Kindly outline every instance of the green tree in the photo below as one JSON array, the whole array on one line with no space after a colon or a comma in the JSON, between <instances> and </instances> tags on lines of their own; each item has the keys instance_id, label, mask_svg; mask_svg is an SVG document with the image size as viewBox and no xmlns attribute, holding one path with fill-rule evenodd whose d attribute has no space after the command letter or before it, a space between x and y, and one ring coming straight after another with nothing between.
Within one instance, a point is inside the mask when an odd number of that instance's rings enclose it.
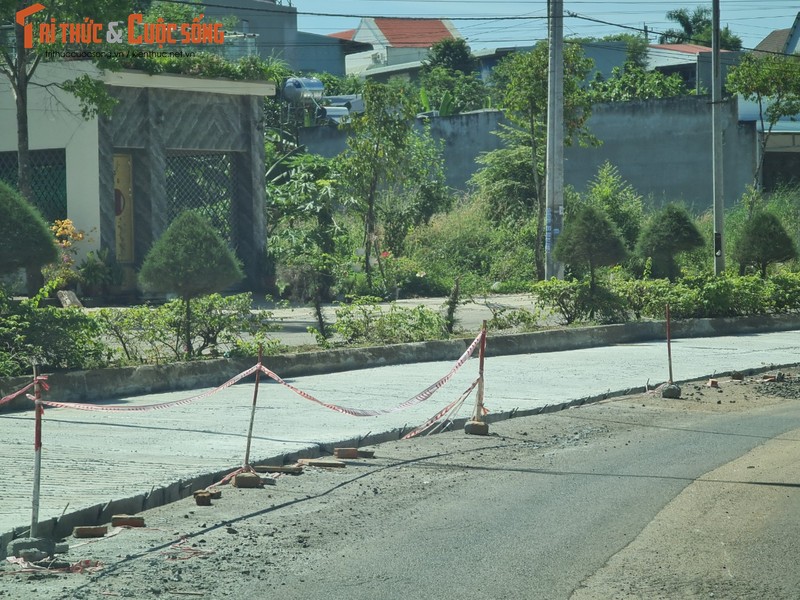
<instances>
[{"instance_id":1,"label":"green tree","mask_svg":"<svg viewBox=\"0 0 800 600\"><path fill-rule=\"evenodd\" d=\"M743 274L747 266L755 266L759 271L763 279L766 277L768 265L775 263L787 261L797 257L797 250L793 241L777 216L769 212L759 211L752 216L745 224L735 247L735 258L739 264L741 274Z\"/></svg>"},{"instance_id":2,"label":"green tree","mask_svg":"<svg viewBox=\"0 0 800 600\"><path fill-rule=\"evenodd\" d=\"M633 251L641 229L643 214L643 199L629 183L624 180L615 166L607 161L598 169L597 175L589 184L586 193L581 196L581 203L597 208L607 215L620 232L628 251Z\"/></svg>"},{"instance_id":3,"label":"green tree","mask_svg":"<svg viewBox=\"0 0 800 600\"><path fill-rule=\"evenodd\" d=\"M528 149L529 164L534 184L529 205L535 208L537 228L535 254L538 279L544 278L545 172L547 101L548 48L546 43L539 43L532 51L514 53L503 59L494 70L493 78L499 102L513 126L501 134L507 147L522 146ZM591 60L585 57L579 44L566 45L564 52L565 75L564 80L564 113L565 143L570 144L575 140L585 143L594 141L585 125L591 113L591 102L583 84L592 64Z\"/></svg>"},{"instance_id":4,"label":"green tree","mask_svg":"<svg viewBox=\"0 0 800 600\"><path fill-rule=\"evenodd\" d=\"M420 135L412 129L415 110L413 94L407 87L387 85L367 81L364 90L365 112L354 117L348 126L351 130L341 164L341 183L352 198L354 206L363 220L364 268L369 288L373 287L372 258L374 250L379 256L378 239L378 205L381 195L390 192L398 194L405 190L418 189L423 201L442 197L436 190L442 183L435 180L444 175L440 168L427 168L420 160L440 165L441 157L437 151L425 158L425 154L418 151Z\"/></svg>"},{"instance_id":5,"label":"green tree","mask_svg":"<svg viewBox=\"0 0 800 600\"><path fill-rule=\"evenodd\" d=\"M686 210L674 204L670 204L653 216L642 232L637 244L637 253L644 259L650 258L652 262L652 275L657 278L665 277L673 281L680 275L680 269L675 259L678 254L698 248L704 245L704 240L702 235Z\"/></svg>"},{"instance_id":6,"label":"green tree","mask_svg":"<svg viewBox=\"0 0 800 600\"><path fill-rule=\"evenodd\" d=\"M658 98L666 98L690 94L682 78L676 73L668 76L658 71L651 71L627 62L623 67L613 67L611 76L607 79L598 78L590 84L590 95L593 102L609 102L639 100Z\"/></svg>"},{"instance_id":7,"label":"green tree","mask_svg":"<svg viewBox=\"0 0 800 600\"><path fill-rule=\"evenodd\" d=\"M339 204L333 161L317 155L301 154L289 160L290 170L277 181L269 184L267 189L269 221L273 228L269 241L270 252L291 272L292 295L297 299L305 302L312 301L318 321L318 331L324 337L328 337L321 304L332 299L331 291L334 281L334 268L338 262L337 251L337 239L340 233L333 215Z\"/></svg>"},{"instance_id":8,"label":"green tree","mask_svg":"<svg viewBox=\"0 0 800 600\"><path fill-rule=\"evenodd\" d=\"M464 74L469 74L475 71L478 66L478 62L476 58L472 53L470 48L464 39L460 39L446 38L435 43L430 48L427 59L423 63L423 72L429 71L435 68L441 67L449 71L458 71Z\"/></svg>"},{"instance_id":9,"label":"green tree","mask_svg":"<svg viewBox=\"0 0 800 600\"><path fill-rule=\"evenodd\" d=\"M25 19L25 24L30 24L33 40L33 48L25 48L24 26L16 22L17 11L28 9L35 3L25 0L0 0L0 26L9 28L14 35L0 35L0 71L9 81L15 100L17 127L17 140L18 162L17 186L21 194L29 200L34 201L31 180L28 104L28 94L32 79L44 56L43 52L54 48L37 42L39 24L54 19L58 22L82 22L85 17L91 17L95 22L106 23L114 19L122 21L126 20L132 4L127 2L121 3L111 0L77 0L73 2L49 2L46 9L29 14ZM82 113L110 112L113 102L105 92L102 83L86 75L57 85L62 88L75 94L82 101Z\"/></svg>"},{"instance_id":10,"label":"green tree","mask_svg":"<svg viewBox=\"0 0 800 600\"><path fill-rule=\"evenodd\" d=\"M726 83L729 92L742 95L745 99L756 102L758 106L761 129L759 159L754 174L754 186L758 185L768 141L776 124L782 117L792 117L800 112L800 58L771 55L759 56L750 54L743 57L740 63L729 71Z\"/></svg>"},{"instance_id":11,"label":"green tree","mask_svg":"<svg viewBox=\"0 0 800 600\"><path fill-rule=\"evenodd\" d=\"M673 43L677 44L684 43L692 43L710 47L712 42L712 9L705 6L698 6L691 12L685 8L671 10L666 13L666 18L680 25L680 29L670 29L660 36L660 44ZM732 33L727 25L720 30L720 48L727 50L737 51L742 49L742 39Z\"/></svg>"},{"instance_id":12,"label":"green tree","mask_svg":"<svg viewBox=\"0 0 800 600\"><path fill-rule=\"evenodd\" d=\"M477 194L491 207L488 216L495 225L506 224L512 226L528 221L535 217L537 210L538 187L540 183L536 170L531 169L531 148L523 143L516 144L510 143L504 148L481 154L475 161L482 167L472 175L469 183L475 187Z\"/></svg>"},{"instance_id":13,"label":"green tree","mask_svg":"<svg viewBox=\"0 0 800 600\"><path fill-rule=\"evenodd\" d=\"M363 93L364 81L356 75L337 76L330 73L311 73L306 76L319 79L322 83L324 88L324 94L328 96L354 95Z\"/></svg>"},{"instance_id":14,"label":"green tree","mask_svg":"<svg viewBox=\"0 0 800 600\"><path fill-rule=\"evenodd\" d=\"M144 290L157 293L176 293L184 302L184 325L186 354L191 358L193 354L191 338L191 299L206 294L218 292L244 278L241 266L231 249L205 218L192 211L185 211L174 220L164 233L153 245L145 257L139 275L139 282Z\"/></svg>"},{"instance_id":15,"label":"green tree","mask_svg":"<svg viewBox=\"0 0 800 600\"><path fill-rule=\"evenodd\" d=\"M56 260L58 255L53 237L41 215L24 197L4 182L0 181L0 250L0 275L12 273L21 268L37 269Z\"/></svg>"},{"instance_id":16,"label":"green tree","mask_svg":"<svg viewBox=\"0 0 800 600\"><path fill-rule=\"evenodd\" d=\"M596 274L598 267L614 265L624 260L627 255L624 242L616 227L601 209L594 206L585 205L578 208L566 223L554 249L555 258L573 267L589 269L590 295L594 296L596 289Z\"/></svg>"},{"instance_id":17,"label":"green tree","mask_svg":"<svg viewBox=\"0 0 800 600\"><path fill-rule=\"evenodd\" d=\"M439 65L423 72L420 80L420 92L422 108L426 111L437 110L442 117L462 112L481 109L487 104L489 93L487 87L476 73L467 73L457 70L450 70Z\"/></svg>"},{"instance_id":18,"label":"green tree","mask_svg":"<svg viewBox=\"0 0 800 600\"><path fill-rule=\"evenodd\" d=\"M648 63L648 39L643 35L628 33L619 33L605 36L600 41L624 41L627 46L627 50L625 63L630 64L643 69L647 67Z\"/></svg>"},{"instance_id":19,"label":"green tree","mask_svg":"<svg viewBox=\"0 0 800 600\"><path fill-rule=\"evenodd\" d=\"M405 239L411 230L427 223L437 213L448 209L452 203L452 195L446 185L442 153L443 142L435 142L427 126L420 130L416 130L411 133L404 158L403 178L396 180L382 195L377 209L382 222L385 246L396 256L404 254Z\"/></svg>"}]
</instances>

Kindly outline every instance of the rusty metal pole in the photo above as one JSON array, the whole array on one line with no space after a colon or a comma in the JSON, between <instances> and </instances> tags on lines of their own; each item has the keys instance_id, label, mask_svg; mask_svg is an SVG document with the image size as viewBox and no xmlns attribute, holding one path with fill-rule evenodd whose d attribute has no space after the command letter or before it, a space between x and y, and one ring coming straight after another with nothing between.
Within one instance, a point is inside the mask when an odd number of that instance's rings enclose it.
<instances>
[{"instance_id":1,"label":"rusty metal pole","mask_svg":"<svg viewBox=\"0 0 800 600\"><path fill-rule=\"evenodd\" d=\"M255 385L254 390L249 427L247 438L246 451L243 466L245 468L249 466L251 443L257 399L259 390L259 385L261 372L260 368L262 363L263 353L263 348L260 343L258 353L258 364L259 370L256 371Z\"/></svg>"},{"instance_id":2,"label":"rusty metal pole","mask_svg":"<svg viewBox=\"0 0 800 600\"><path fill-rule=\"evenodd\" d=\"M41 459L42 437L42 427L43 407L41 403L41 387L39 381L39 367L34 362L33 368L35 407L35 431L34 448L35 452L34 461L34 475L32 501L32 512L30 532L30 538L36 537L38 525L40 497Z\"/></svg>"},{"instance_id":3,"label":"rusty metal pole","mask_svg":"<svg viewBox=\"0 0 800 600\"><path fill-rule=\"evenodd\" d=\"M672 367L671 344L671 326L670 311L669 302L666 305L666 324L667 346L668 357L669 379L669 384L673 384L673 371Z\"/></svg>"},{"instance_id":4,"label":"rusty metal pole","mask_svg":"<svg viewBox=\"0 0 800 600\"><path fill-rule=\"evenodd\" d=\"M481 340L479 350L479 380L477 388L477 398L475 410L474 420L479 421L483 421L484 405L484 377L485 355L486 343L487 323L484 319L482 326Z\"/></svg>"},{"instance_id":5,"label":"rusty metal pole","mask_svg":"<svg viewBox=\"0 0 800 600\"><path fill-rule=\"evenodd\" d=\"M471 420L466 423L465 428L465 433L476 435L488 435L488 424L484 422L483 418L484 408L484 375L485 355L487 332L487 323L485 319L482 325L480 345L479 346L479 375L478 379L475 410Z\"/></svg>"}]
</instances>

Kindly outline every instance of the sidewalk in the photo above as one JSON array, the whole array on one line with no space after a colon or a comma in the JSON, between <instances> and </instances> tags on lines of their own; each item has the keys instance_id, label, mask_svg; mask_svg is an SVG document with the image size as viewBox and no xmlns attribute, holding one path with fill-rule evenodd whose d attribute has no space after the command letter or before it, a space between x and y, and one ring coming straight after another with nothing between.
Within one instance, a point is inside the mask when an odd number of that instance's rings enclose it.
<instances>
[{"instance_id":1,"label":"sidewalk","mask_svg":"<svg viewBox=\"0 0 800 600\"><path fill-rule=\"evenodd\" d=\"M477 332L480 328L483 320L490 320L493 315L492 310L505 309L512 310L522 308L533 312L537 310L533 296L529 294L509 294L503 295L475 296L474 300L466 300L458 306L456 313L457 328L471 332ZM316 338L307 331L308 327L316 327L317 323L314 309L309 306L297 306L289 308L275 308L273 304L255 298L254 305L258 308L271 311L283 329L269 335L289 346L316 345ZM397 305L406 308L422 306L438 312L443 312L446 298L423 298L403 299L396 301ZM336 304L327 304L323 309L326 321L330 323L335 321ZM548 316L541 319L542 325L554 325L559 322L554 316ZM387 301L383 306L389 306Z\"/></svg>"},{"instance_id":2,"label":"sidewalk","mask_svg":"<svg viewBox=\"0 0 800 600\"><path fill-rule=\"evenodd\" d=\"M165 487L178 494L179 481L238 468L243 461L254 386L244 382L193 404L149 412L115 413L47 408L43 428L41 520L93 506L95 516L112 500L138 497L139 506L150 493L152 503ZM643 388L648 379L652 385L667 378L666 353L663 341L540 354L492 357L486 360L486 404L492 414L529 411L611 391ZM289 453L318 451L320 446L348 440L350 445L368 435L396 435L422 423L456 398L477 376L477 361L469 360L448 385L429 400L404 411L377 417L356 418L320 407L275 384L265 382L260 389L251 454L254 463ZM357 408L374 409L394 407L430 385L450 370L452 363L437 362L377 368L295 379L291 383L324 401ZM673 343L675 379L690 379L731 370L794 363L800 361L800 334L787 332L730 337L681 339ZM30 521L33 454L33 412L0 414L0 435L4 441L3 478L0 487L0 535ZM192 396L191 391L121 399L113 404L141 406ZM468 401L459 416L468 416L473 401ZM55 388L50 399L57 400Z\"/></svg>"}]
</instances>

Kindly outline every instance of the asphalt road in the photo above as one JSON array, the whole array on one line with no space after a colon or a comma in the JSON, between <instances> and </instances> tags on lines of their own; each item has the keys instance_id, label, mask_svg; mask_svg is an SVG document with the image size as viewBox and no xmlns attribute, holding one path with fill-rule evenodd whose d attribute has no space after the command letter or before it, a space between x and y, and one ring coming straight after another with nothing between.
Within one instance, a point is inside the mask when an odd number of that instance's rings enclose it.
<instances>
[{"instance_id":1,"label":"asphalt road","mask_svg":"<svg viewBox=\"0 0 800 600\"><path fill-rule=\"evenodd\" d=\"M474 467L480 477L470 476L444 496L426 504L411 515L401 513L367 521L373 526L341 545L331 563L308 561L300 578L281 588L281 596L288 599L385 600L407 598L495 600L568 598L579 585L635 539L671 500L700 476L736 458L773 437L800 426L800 407L794 402L754 413L671 415L672 421L645 426L632 421L629 430L592 437L588 444L546 453L522 453L510 463L484 467L466 452L425 462L423 471L436 478L436 472ZM582 409L568 416L596 425L614 417L614 409ZM794 557L788 555L775 570L784 578L795 579ZM670 547L649 549L669 556ZM668 591L664 597L679 598Z\"/></svg>"},{"instance_id":2,"label":"asphalt road","mask_svg":"<svg viewBox=\"0 0 800 600\"><path fill-rule=\"evenodd\" d=\"M133 496L187 477L236 468L243 460L253 389L252 384L241 384L208 398L186 406L150 412L114 413L48 409L45 414L41 518L46 519L85 506ZM487 407L494 412L536 408L615 390L642 389L648 380L653 384L667 379L666 351L663 341L552 353L488 358L486 367ZM469 361L450 383L430 400L404 411L378 417L356 418L330 411L301 398L274 384L262 386L250 458L255 461L327 443L422 423L459 395L477 375L477 360ZM451 363L424 363L299 378L292 383L327 402L370 409L394 407L447 373ZM800 362L800 336L797 331L743 336L678 340L673 347L675 379L689 379L723 371ZM0 487L0 533L29 522L33 456L33 422L31 413L0 414L0 439L4 440ZM141 406L190 396L191 391L123 399L114 404Z\"/></svg>"}]
</instances>

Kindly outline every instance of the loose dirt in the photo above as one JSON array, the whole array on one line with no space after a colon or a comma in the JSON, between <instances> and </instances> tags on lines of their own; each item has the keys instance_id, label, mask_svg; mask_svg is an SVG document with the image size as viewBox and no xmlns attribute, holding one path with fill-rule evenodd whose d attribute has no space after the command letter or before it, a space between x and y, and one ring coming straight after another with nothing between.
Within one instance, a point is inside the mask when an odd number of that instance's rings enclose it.
<instances>
[{"instance_id":1,"label":"loose dirt","mask_svg":"<svg viewBox=\"0 0 800 600\"><path fill-rule=\"evenodd\" d=\"M650 426L665 423L688 411L720 412L753 411L778 403L800 401L800 377L794 370L779 381L764 381L761 375L746 377L743 382L721 379L717 389L701 381L683 385L682 399L666 400L653 393L629 396L557 413L493 423L490 437L466 436L459 431L374 446L375 458L346 460L346 468L306 467L301 475L280 474L275 483L256 490L221 486L222 496L209 506L197 506L192 498L143 513L145 528L112 528L106 537L94 540L68 538L71 550L48 569L12 563L0 564L0 598L95 599L114 597L143 599L166 598L234 598L281 597L281 588L314 575L311 567L337 569L331 558L352 540L415 517L428 503L454 499L465 484L480 485L480 471L473 468L437 469L435 460L450 456L462 464L484 467L506 465L525 456L566 452L578 445L621 443L632 423ZM800 448L781 440L800 440L800 431L776 438L689 485L631 543L574 591L573 599L692 598L797 598L797 587L782 574L770 571L771 557L794 552L793 539L785 531L796 531L799 511L792 486L800 482ZM771 482L775 485L741 485L747 481Z\"/></svg>"}]
</instances>

